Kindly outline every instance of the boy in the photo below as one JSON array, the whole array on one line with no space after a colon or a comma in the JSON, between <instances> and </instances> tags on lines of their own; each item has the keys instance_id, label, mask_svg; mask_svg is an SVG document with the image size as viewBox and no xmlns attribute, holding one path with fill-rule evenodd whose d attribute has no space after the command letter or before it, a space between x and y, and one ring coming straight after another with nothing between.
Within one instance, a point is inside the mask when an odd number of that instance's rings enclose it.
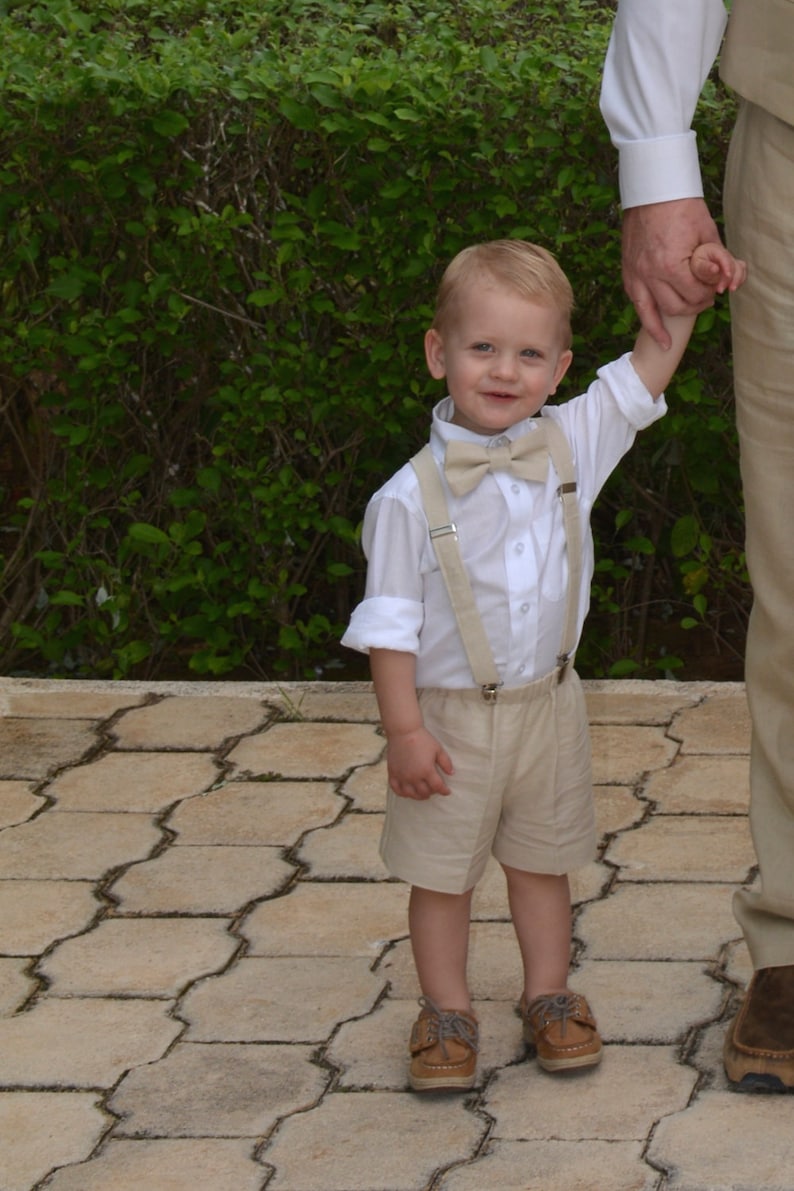
<instances>
[{"instance_id":1,"label":"boy","mask_svg":"<svg viewBox=\"0 0 794 1191\"><path fill-rule=\"evenodd\" d=\"M368 653L387 747L389 789L381 854L390 873L410 883L409 930L422 997L411 1037L410 1087L417 1091L468 1089L475 1083L478 1034L466 977L471 895L491 852L502 865L525 977L519 1007L524 1037L547 1072L590 1066L601 1060L601 1041L586 998L568 989L571 931L569 871L591 860L596 847L586 706L572 660L588 606L593 559L589 512L605 480L641 430L666 412L662 392L682 357L694 319L668 319L673 346L665 352L641 329L632 353L602 368L587 393L557 407L543 409L570 366L572 290L556 261L545 249L520 241L502 240L467 248L452 261L442 279L433 323L425 338L426 361L434 379L446 378L449 396L435 407L429 446L382 487L368 503L362 535L368 566L366 596L355 610L342 643ZM745 268L720 246L708 246L691 265L718 292L741 285Z\"/></svg>"}]
</instances>

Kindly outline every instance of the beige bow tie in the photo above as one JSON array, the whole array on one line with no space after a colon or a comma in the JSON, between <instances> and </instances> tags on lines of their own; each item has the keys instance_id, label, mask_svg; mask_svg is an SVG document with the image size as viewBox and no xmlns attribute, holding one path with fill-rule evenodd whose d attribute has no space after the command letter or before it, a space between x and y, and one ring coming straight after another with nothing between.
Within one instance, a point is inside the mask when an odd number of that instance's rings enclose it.
<instances>
[{"instance_id":1,"label":"beige bow tie","mask_svg":"<svg viewBox=\"0 0 794 1191\"><path fill-rule=\"evenodd\" d=\"M452 492L458 496L464 495L476 487L488 471L508 470L520 478L544 482L548 473L548 445L544 426L540 422L535 430L505 445L488 448L476 444L452 440L447 444L444 467L446 479Z\"/></svg>"}]
</instances>

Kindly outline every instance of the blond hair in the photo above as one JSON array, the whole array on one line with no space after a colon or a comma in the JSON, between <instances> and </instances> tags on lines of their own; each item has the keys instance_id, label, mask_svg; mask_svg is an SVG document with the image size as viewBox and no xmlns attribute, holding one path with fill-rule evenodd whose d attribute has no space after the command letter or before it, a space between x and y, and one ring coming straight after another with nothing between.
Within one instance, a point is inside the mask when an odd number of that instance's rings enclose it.
<instances>
[{"instance_id":1,"label":"blond hair","mask_svg":"<svg viewBox=\"0 0 794 1191\"><path fill-rule=\"evenodd\" d=\"M438 330L450 319L458 296L463 288L470 284L480 282L485 278L499 282L514 290L522 297L554 307L560 314L563 348L569 348L571 340L571 316L574 305L574 295L570 283L553 255L545 248L523 240L502 239L469 246L456 255L445 270L438 289L435 312L432 326Z\"/></svg>"}]
</instances>

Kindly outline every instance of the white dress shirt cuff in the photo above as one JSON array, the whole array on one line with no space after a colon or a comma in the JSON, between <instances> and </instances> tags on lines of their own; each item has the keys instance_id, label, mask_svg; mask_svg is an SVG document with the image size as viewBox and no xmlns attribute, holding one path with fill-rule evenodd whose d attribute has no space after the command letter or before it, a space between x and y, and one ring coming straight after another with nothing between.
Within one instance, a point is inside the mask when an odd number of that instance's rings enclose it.
<instances>
[{"instance_id":1,"label":"white dress shirt cuff","mask_svg":"<svg viewBox=\"0 0 794 1191\"><path fill-rule=\"evenodd\" d=\"M624 209L654 203L703 196L703 190L695 132L690 131L684 134L646 140L617 143L619 148L621 201Z\"/></svg>"},{"instance_id":2,"label":"white dress shirt cuff","mask_svg":"<svg viewBox=\"0 0 794 1191\"><path fill-rule=\"evenodd\" d=\"M364 599L354 610L348 627L341 641L342 645L368 654L371 648L382 648L417 654L419 646L419 634L424 618L424 609L422 604L396 597L374 596Z\"/></svg>"},{"instance_id":3,"label":"white dress shirt cuff","mask_svg":"<svg viewBox=\"0 0 794 1191\"><path fill-rule=\"evenodd\" d=\"M665 415L667 411L667 407L664 395L654 400L632 365L630 352L598 370L599 380L607 386L616 404L630 426L636 431L643 430ZM614 374L616 383L611 383Z\"/></svg>"}]
</instances>

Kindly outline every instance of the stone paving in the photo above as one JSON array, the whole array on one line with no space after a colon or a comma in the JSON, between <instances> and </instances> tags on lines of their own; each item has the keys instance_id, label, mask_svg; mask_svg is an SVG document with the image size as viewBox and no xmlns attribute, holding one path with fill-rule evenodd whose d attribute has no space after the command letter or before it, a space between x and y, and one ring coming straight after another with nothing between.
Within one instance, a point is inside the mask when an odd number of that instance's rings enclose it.
<instances>
[{"instance_id":1,"label":"stone paving","mask_svg":"<svg viewBox=\"0 0 794 1191\"><path fill-rule=\"evenodd\" d=\"M377 854L385 780L375 701L368 684L113 684L0 679L0 1191L631 1191L793 1191L794 1137L791 1096L743 1096L728 1090L719 1058L724 1030L749 975L749 961L731 913L731 893L755 874L747 821L749 724L741 684L587 683L601 847L597 861L574 875L576 983L595 1007L607 1047L600 1069L560 1077L545 1075L525 1053L514 1008L521 975L499 867L490 868L475 898L470 975L483 1032L478 1084L470 1095L418 1097L407 1091L405 1048L417 994L406 931L407 889L387 878Z\"/></svg>"}]
</instances>

